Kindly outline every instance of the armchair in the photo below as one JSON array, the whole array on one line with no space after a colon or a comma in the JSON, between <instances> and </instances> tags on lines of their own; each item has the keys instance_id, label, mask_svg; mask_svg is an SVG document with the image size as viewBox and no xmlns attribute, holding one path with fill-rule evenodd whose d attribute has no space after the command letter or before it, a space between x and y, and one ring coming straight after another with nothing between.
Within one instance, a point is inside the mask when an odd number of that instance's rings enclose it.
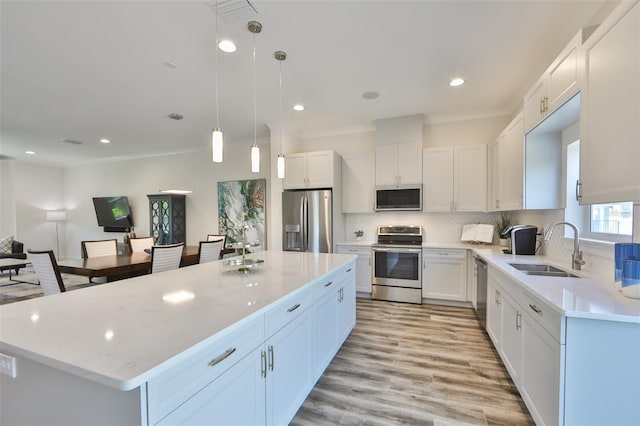
<instances>
[{"instance_id":1,"label":"armchair","mask_svg":"<svg viewBox=\"0 0 640 426\"><path fill-rule=\"evenodd\" d=\"M27 259L27 255L24 251L24 244L21 242L14 239L12 242L12 249L11 253L0 253L0 259L16 259L23 260ZM10 269L14 269L16 274L19 274L19 269L24 266L6 266L4 267L0 267L0 273L4 270Z\"/></svg>"}]
</instances>

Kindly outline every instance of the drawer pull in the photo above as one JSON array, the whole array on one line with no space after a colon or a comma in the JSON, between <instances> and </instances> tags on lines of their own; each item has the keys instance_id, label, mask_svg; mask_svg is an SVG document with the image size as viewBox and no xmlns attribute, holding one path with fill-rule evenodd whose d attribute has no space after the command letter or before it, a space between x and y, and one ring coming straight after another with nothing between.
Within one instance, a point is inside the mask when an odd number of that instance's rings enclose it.
<instances>
[{"instance_id":1,"label":"drawer pull","mask_svg":"<svg viewBox=\"0 0 640 426\"><path fill-rule=\"evenodd\" d=\"M542 310L535 305L529 304L530 308L538 314L541 314Z\"/></svg>"},{"instance_id":2,"label":"drawer pull","mask_svg":"<svg viewBox=\"0 0 640 426\"><path fill-rule=\"evenodd\" d=\"M221 355L219 357L215 358L209 362L208 367L212 367L218 364L223 361L231 355L236 351L236 347L232 348L231 348L226 351Z\"/></svg>"},{"instance_id":3,"label":"drawer pull","mask_svg":"<svg viewBox=\"0 0 640 426\"><path fill-rule=\"evenodd\" d=\"M327 283L323 286L326 287L330 287L328 286L332 285L333 281L331 281Z\"/></svg>"},{"instance_id":4,"label":"drawer pull","mask_svg":"<svg viewBox=\"0 0 640 426\"><path fill-rule=\"evenodd\" d=\"M355 252L358 250L356 249L349 249L350 252Z\"/></svg>"},{"instance_id":5,"label":"drawer pull","mask_svg":"<svg viewBox=\"0 0 640 426\"><path fill-rule=\"evenodd\" d=\"M267 376L267 356L265 351L261 351L261 369L262 377L266 378Z\"/></svg>"},{"instance_id":6,"label":"drawer pull","mask_svg":"<svg viewBox=\"0 0 640 426\"><path fill-rule=\"evenodd\" d=\"M350 268L346 270L346 273L348 273L352 271L352 268Z\"/></svg>"},{"instance_id":7,"label":"drawer pull","mask_svg":"<svg viewBox=\"0 0 640 426\"><path fill-rule=\"evenodd\" d=\"M291 307L286 311L290 313L292 312L299 308L301 306L299 303Z\"/></svg>"}]
</instances>

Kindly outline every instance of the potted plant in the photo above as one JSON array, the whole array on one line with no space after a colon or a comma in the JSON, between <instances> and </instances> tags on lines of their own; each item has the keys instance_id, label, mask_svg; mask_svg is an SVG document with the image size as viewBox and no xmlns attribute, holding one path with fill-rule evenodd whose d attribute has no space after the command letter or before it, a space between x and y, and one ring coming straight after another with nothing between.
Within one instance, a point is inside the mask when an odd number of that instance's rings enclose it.
<instances>
[{"instance_id":1,"label":"potted plant","mask_svg":"<svg viewBox=\"0 0 640 426\"><path fill-rule=\"evenodd\" d=\"M515 218L511 213L507 212L502 212L498 217L494 223L494 227L499 239L500 246L507 247L507 238L502 235L507 229L515 224Z\"/></svg>"},{"instance_id":2,"label":"potted plant","mask_svg":"<svg viewBox=\"0 0 640 426\"><path fill-rule=\"evenodd\" d=\"M359 229L359 230L354 231L355 239L356 241L360 241L362 238L364 234L363 230Z\"/></svg>"}]
</instances>

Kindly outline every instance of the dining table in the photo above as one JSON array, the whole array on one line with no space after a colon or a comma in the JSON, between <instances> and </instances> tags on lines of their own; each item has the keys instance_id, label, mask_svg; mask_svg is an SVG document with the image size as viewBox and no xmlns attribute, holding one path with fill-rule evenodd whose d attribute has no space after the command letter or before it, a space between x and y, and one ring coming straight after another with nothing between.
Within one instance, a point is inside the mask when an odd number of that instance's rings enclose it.
<instances>
[{"instance_id":1,"label":"dining table","mask_svg":"<svg viewBox=\"0 0 640 426\"><path fill-rule=\"evenodd\" d=\"M106 277L108 282L146 274L150 273L151 265L151 255L145 252L135 252L115 255L75 259L63 259L57 262L60 272L89 277L90 280L95 277ZM190 266L198 263L198 246L185 246L182 253L180 267Z\"/></svg>"}]
</instances>

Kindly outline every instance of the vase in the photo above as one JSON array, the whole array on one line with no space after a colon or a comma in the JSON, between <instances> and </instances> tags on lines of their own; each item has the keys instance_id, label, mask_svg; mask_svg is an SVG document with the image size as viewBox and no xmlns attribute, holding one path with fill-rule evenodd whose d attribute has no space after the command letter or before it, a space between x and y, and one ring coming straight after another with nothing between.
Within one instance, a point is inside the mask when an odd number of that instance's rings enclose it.
<instances>
[{"instance_id":1,"label":"vase","mask_svg":"<svg viewBox=\"0 0 640 426\"><path fill-rule=\"evenodd\" d=\"M505 238L500 238L499 241L499 245L502 247L507 247L507 239Z\"/></svg>"}]
</instances>

